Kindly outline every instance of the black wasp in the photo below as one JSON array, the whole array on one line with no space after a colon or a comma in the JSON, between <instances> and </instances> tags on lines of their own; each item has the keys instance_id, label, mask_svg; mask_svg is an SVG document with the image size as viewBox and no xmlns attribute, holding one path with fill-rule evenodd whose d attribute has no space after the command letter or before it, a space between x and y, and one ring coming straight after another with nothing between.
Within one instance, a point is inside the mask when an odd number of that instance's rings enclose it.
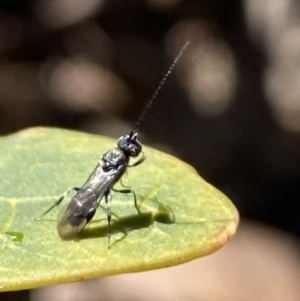
<instances>
[{"instance_id":1,"label":"black wasp","mask_svg":"<svg viewBox=\"0 0 300 301\"><path fill-rule=\"evenodd\" d=\"M137 166L146 159L142 151L142 145L138 138L138 132L132 131L129 135L121 136L118 141L117 147L110 150L102 156L96 167L82 187L73 187L64 192L59 198L41 217L60 204L70 191L74 190L76 193L71 199L66 209L60 217L59 215L57 228L59 236L64 239L71 239L77 236L92 219L102 199L104 196L107 207L108 235L108 245L110 249L111 223L111 190L124 193L132 193L134 198L134 205L140 215L141 213L137 204L137 200L135 192L130 188L119 190L113 188L114 184L119 181L127 169L127 167ZM134 128L137 127L165 82L167 78L170 74L189 43L188 41L183 47L175 59L168 71L163 78L155 92L150 100L143 109ZM138 157L141 153L141 157L134 163L129 166L129 161L131 157Z\"/></svg>"}]
</instances>

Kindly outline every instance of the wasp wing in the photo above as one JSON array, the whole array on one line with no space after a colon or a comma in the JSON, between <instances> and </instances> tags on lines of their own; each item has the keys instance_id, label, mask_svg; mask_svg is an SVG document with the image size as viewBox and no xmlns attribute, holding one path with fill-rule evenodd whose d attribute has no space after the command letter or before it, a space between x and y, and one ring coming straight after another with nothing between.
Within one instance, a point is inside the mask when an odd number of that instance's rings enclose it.
<instances>
[{"instance_id":1,"label":"wasp wing","mask_svg":"<svg viewBox=\"0 0 300 301\"><path fill-rule=\"evenodd\" d=\"M97 199L98 199L97 195L89 193L89 191L85 190L84 191L80 191L72 198L65 211L62 211L58 218L58 222L57 229L60 236L65 239L71 239L77 236L83 229L87 223L91 220L95 213L97 208ZM83 192L86 196L86 198L82 198L83 196Z\"/></svg>"},{"instance_id":2,"label":"wasp wing","mask_svg":"<svg viewBox=\"0 0 300 301\"><path fill-rule=\"evenodd\" d=\"M116 173L116 170L107 172L104 172L100 164L98 164L94 171L84 185L76 194L71 200L66 209L59 215L57 229L59 234L61 238L66 239L71 239L77 236L83 229L86 225L93 217L102 198L112 185L114 181Z\"/></svg>"}]
</instances>

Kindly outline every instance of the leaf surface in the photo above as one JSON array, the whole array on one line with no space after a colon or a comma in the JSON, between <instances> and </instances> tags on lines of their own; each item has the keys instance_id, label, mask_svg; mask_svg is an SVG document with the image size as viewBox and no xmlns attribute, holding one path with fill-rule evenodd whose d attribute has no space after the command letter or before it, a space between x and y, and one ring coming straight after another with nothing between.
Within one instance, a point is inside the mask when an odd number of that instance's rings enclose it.
<instances>
[{"instance_id":1,"label":"leaf surface","mask_svg":"<svg viewBox=\"0 0 300 301\"><path fill-rule=\"evenodd\" d=\"M43 128L34 128L0 139L0 172L1 176L0 201L0 291L17 290L80 280L121 273L135 272L177 265L211 253L223 246L236 230L239 218L237 210L226 196L202 179L192 167L176 158L148 147L142 148L147 158L144 163L136 167L128 168L128 172L122 178L123 183L133 188L136 192L141 215L135 209L132 195L113 192L112 207L112 246L108 250L107 223L104 199L93 219L76 239L69 241L62 240L56 232L57 218L64 205L57 206L41 219L37 220L67 188L83 184L103 154L111 148L116 146L116 141L110 138L59 129ZM122 188L118 182L114 188ZM67 198L65 204L71 199Z\"/></svg>"}]
</instances>

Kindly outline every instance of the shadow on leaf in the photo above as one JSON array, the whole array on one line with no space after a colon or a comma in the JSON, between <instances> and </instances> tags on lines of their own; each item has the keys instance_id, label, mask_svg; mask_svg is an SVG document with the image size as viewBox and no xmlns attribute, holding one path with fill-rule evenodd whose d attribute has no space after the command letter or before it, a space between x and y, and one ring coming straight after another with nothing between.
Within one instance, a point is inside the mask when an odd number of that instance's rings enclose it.
<instances>
[{"instance_id":1,"label":"shadow on leaf","mask_svg":"<svg viewBox=\"0 0 300 301\"><path fill-rule=\"evenodd\" d=\"M167 224L171 224L175 222L175 217L172 209L165 205L159 203L158 207L154 210L142 212L139 214L130 215L112 220L111 227L111 234L123 232L124 236L121 240L127 236L128 231L136 230L149 227L155 222ZM108 231L107 224L103 224L98 226L93 226L85 228L81 233L79 233L76 239L84 239L104 237L108 237ZM90 223L92 225L100 221L95 220Z\"/></svg>"}]
</instances>

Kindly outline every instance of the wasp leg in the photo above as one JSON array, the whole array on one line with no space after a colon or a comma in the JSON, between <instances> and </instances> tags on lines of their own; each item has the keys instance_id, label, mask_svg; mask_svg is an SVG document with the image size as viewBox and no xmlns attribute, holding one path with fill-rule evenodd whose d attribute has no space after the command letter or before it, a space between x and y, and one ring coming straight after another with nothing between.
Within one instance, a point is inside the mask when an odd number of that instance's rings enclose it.
<instances>
[{"instance_id":1,"label":"wasp leg","mask_svg":"<svg viewBox=\"0 0 300 301\"><path fill-rule=\"evenodd\" d=\"M134 190L130 188L126 189L123 189L119 190L114 188L110 188L115 192L124 193L132 193L134 198L134 204L136 209L140 216L141 214L142 216L142 213L139 208L137 203L137 199L136 194Z\"/></svg>"},{"instance_id":2,"label":"wasp leg","mask_svg":"<svg viewBox=\"0 0 300 301\"><path fill-rule=\"evenodd\" d=\"M146 157L142 151L142 155L141 158L132 164L130 165L127 166L129 167L134 167L142 163L146 158Z\"/></svg>"},{"instance_id":3,"label":"wasp leg","mask_svg":"<svg viewBox=\"0 0 300 301\"><path fill-rule=\"evenodd\" d=\"M107 213L108 229L108 247L110 250L111 242L110 244L111 240L111 201L112 197L110 192L108 189L105 194L105 200L107 208Z\"/></svg>"},{"instance_id":4,"label":"wasp leg","mask_svg":"<svg viewBox=\"0 0 300 301\"><path fill-rule=\"evenodd\" d=\"M56 200L52 206L39 217L36 219L40 219L41 218L49 212L55 207L59 205L68 194L70 191L75 190L76 192L81 188L77 187L72 187L67 190L60 196L58 200Z\"/></svg>"}]
</instances>

